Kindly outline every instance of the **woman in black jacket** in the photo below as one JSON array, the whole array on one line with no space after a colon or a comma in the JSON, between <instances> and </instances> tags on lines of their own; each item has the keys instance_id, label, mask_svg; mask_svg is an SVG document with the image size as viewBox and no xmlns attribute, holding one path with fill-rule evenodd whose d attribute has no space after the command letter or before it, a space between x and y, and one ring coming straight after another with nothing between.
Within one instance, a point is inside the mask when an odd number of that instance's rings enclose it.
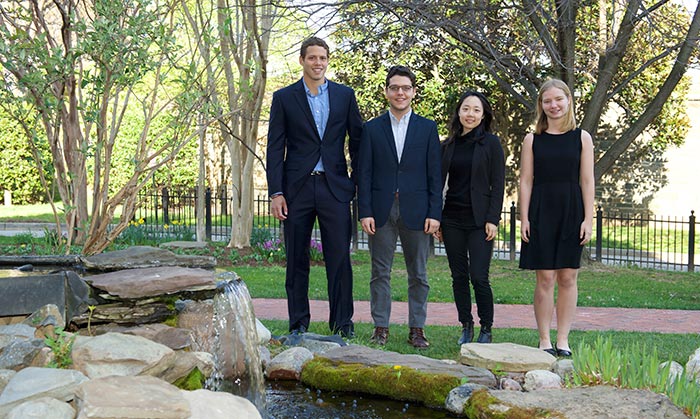
<instances>
[{"instance_id":1,"label":"woman in black jacket","mask_svg":"<svg viewBox=\"0 0 700 419\"><path fill-rule=\"evenodd\" d=\"M499 138L490 132L493 113L491 106L483 94L468 90L460 99L452 118L449 137L442 145L442 167L443 187L447 185L442 215L441 231L435 236L444 242L453 281L453 291L459 319L463 328L459 345L473 341L474 323L471 308L470 281L473 287L481 327L477 342L489 344L492 340L492 328L494 312L493 295L489 280L489 270L493 246L493 240L496 236L503 202L505 168L504 155Z\"/></svg>"}]
</instances>

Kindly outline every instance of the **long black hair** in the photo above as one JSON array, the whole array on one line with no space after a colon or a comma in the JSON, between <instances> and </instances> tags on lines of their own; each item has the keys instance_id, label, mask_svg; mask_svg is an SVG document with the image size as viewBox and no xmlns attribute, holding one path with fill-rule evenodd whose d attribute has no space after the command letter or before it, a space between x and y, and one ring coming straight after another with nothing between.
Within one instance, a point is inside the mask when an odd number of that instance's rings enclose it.
<instances>
[{"instance_id":1,"label":"long black hair","mask_svg":"<svg viewBox=\"0 0 700 419\"><path fill-rule=\"evenodd\" d=\"M485 133L491 133L491 125L493 118L493 111L491 106L485 95L479 92L470 90L463 93L458 101L452 116L449 128L449 136L447 140L448 143L454 141L462 135L463 128L460 120L459 113L461 106L465 99L471 96L477 97L481 101L483 112L483 118L478 126L474 130L477 139L481 138Z\"/></svg>"}]
</instances>

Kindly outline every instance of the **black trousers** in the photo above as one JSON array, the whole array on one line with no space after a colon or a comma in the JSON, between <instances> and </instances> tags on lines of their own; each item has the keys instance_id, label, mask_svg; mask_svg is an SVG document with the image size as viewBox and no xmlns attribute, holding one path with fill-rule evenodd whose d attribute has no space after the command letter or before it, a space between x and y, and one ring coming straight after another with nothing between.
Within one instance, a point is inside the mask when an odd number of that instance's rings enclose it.
<instances>
[{"instance_id":1,"label":"black trousers","mask_svg":"<svg viewBox=\"0 0 700 419\"><path fill-rule=\"evenodd\" d=\"M288 207L288 218L284 222L285 243L287 260L285 285L287 296L290 331L302 327L309 329L310 313L308 293L310 265L310 241L315 220L318 218L321 235L322 249L326 270L329 304L329 327L332 332L349 332L353 330L353 298L352 294L353 282L350 257L351 225L350 203L338 201L331 193L324 175L309 177L297 195L293 197L287 197Z\"/></svg>"},{"instance_id":2,"label":"black trousers","mask_svg":"<svg viewBox=\"0 0 700 419\"><path fill-rule=\"evenodd\" d=\"M473 220L462 218L447 218L443 217L441 225L443 239L453 280L452 284L454 297L460 323L465 324L473 323L470 281L473 287L481 328L490 331L493 322L494 310L493 295L489 280L489 270L493 246L493 241L486 241L486 234L483 226L476 226Z\"/></svg>"}]
</instances>

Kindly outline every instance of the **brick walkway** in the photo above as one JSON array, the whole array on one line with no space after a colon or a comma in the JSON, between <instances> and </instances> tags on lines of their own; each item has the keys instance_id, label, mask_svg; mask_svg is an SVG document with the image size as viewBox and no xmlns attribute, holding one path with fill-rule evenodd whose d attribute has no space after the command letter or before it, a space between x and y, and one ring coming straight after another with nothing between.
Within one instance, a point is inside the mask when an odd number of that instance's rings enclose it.
<instances>
[{"instance_id":1,"label":"brick walkway","mask_svg":"<svg viewBox=\"0 0 700 419\"><path fill-rule=\"evenodd\" d=\"M603 330L678 333L700 333L700 310L639 309L579 307L572 330ZM496 304L495 309L494 328L519 328L536 329L536 325L532 305L502 305ZM287 320L286 300L272 299L253 299L256 316L262 319ZM458 325L456 310L453 303L429 303L427 323L431 325ZM326 301L312 300L310 304L312 321L328 321L328 305ZM355 322L372 323L368 301L355 301L354 305L355 313L353 318ZM406 302L392 302L392 323L406 323L408 318ZM472 313L476 313L475 306Z\"/></svg>"}]
</instances>

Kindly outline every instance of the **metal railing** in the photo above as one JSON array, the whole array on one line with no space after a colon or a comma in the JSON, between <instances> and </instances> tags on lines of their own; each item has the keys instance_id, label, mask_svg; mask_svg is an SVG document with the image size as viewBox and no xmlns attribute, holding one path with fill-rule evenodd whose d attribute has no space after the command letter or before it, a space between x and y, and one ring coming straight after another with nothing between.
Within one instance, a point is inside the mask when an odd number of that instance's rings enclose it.
<instances>
[{"instance_id":1,"label":"metal railing","mask_svg":"<svg viewBox=\"0 0 700 419\"><path fill-rule=\"evenodd\" d=\"M697 222L693 211L687 216L651 217L610 212L605 214L599 206L595 215L592 239L586 247L585 257L607 264L636 266L648 268L687 271L695 271L695 254L700 248L700 241L696 234ZM197 189L162 189L158 191L145 191L140 194L142 205L138 210L135 218L143 221L144 226L161 228L169 225L194 226L197 218L196 209ZM207 240L226 241L230 239L232 203L225 190L216 192L207 189L204 195L205 203L205 228ZM518 260L520 248L519 216L516 205L513 201L508 208L504 208L497 238L494 243L493 256L499 259ZM282 237L282 224L269 214L269 199L261 194L254 201L254 219L253 228L269 229L274 237ZM353 249L367 249L367 237L358 225L351 240ZM434 254L445 254L442 243L433 242ZM312 238L317 241L322 241L319 229L313 229ZM357 202L353 200L351 210L353 218L357 219Z\"/></svg>"}]
</instances>

